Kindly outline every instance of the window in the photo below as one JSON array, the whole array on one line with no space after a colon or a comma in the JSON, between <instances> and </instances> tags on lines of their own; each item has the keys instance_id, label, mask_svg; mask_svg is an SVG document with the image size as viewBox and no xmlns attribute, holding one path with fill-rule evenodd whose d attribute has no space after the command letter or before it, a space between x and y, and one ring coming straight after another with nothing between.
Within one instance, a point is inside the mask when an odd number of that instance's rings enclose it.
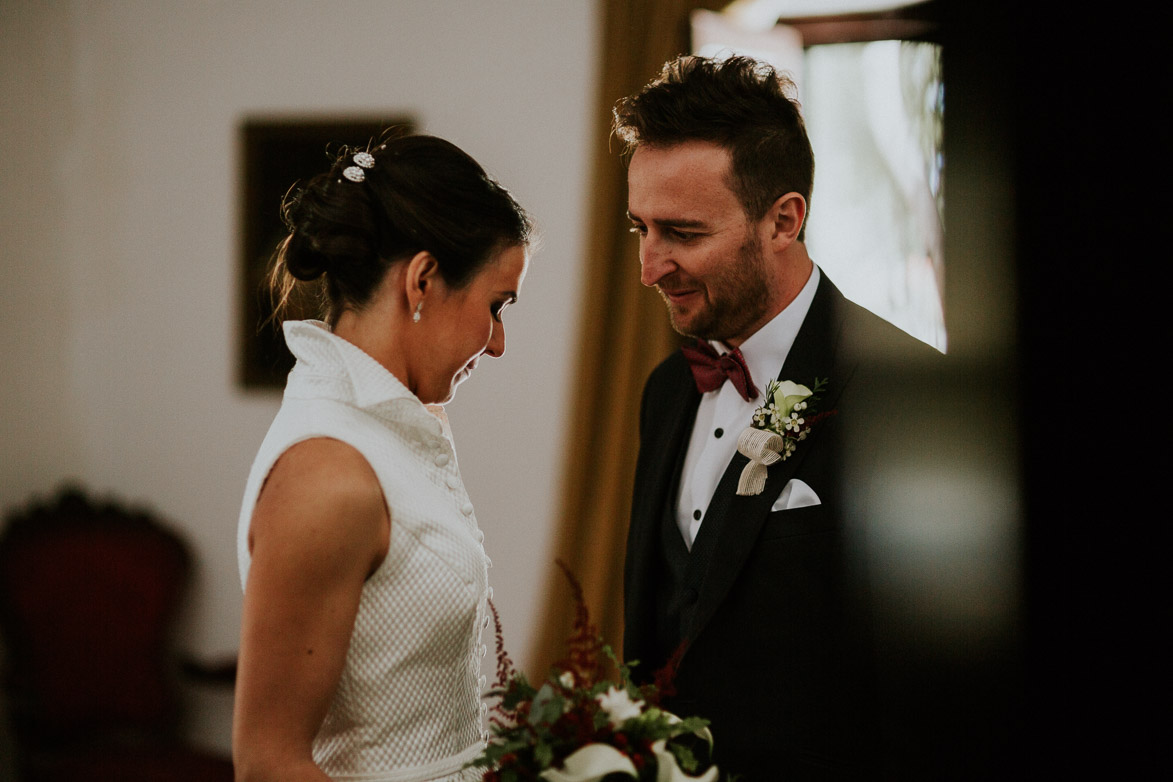
<instances>
[{"instance_id":1,"label":"window","mask_svg":"<svg viewBox=\"0 0 1173 782\"><path fill-rule=\"evenodd\" d=\"M697 10L693 16L693 50L713 57L737 53L766 59L795 79L816 161L816 174L806 238L809 254L848 297L943 352L946 344L942 299L944 273L943 174L942 135L944 103L940 45L927 39L933 26L921 18L902 18L899 13L810 18L749 31L728 15Z\"/></svg>"}]
</instances>

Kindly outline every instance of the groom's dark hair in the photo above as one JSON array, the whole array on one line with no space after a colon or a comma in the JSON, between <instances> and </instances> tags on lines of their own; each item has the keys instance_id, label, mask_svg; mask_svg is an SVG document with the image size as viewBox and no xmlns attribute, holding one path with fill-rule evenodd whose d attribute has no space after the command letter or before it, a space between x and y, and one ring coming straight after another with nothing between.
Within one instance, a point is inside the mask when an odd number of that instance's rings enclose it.
<instances>
[{"instance_id":1,"label":"groom's dark hair","mask_svg":"<svg viewBox=\"0 0 1173 782\"><path fill-rule=\"evenodd\" d=\"M768 64L742 55L721 60L685 55L665 64L659 75L637 93L619 101L613 111L613 132L625 143L628 154L638 146L667 147L687 141L707 141L729 150L732 160L730 185L750 219L760 219L779 196L792 191L804 195L809 213L814 170L814 157L797 100L790 95L797 91L794 82Z\"/></svg>"}]
</instances>

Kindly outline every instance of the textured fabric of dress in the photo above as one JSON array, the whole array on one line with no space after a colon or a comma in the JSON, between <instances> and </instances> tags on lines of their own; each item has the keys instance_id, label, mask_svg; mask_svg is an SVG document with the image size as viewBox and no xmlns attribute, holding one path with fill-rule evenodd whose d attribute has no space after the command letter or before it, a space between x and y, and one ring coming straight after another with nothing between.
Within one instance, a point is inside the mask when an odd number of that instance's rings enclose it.
<instances>
[{"instance_id":1,"label":"textured fabric of dress","mask_svg":"<svg viewBox=\"0 0 1173 782\"><path fill-rule=\"evenodd\" d=\"M382 365L317 321L286 322L285 339L297 360L286 387L282 405L258 453L248 479L239 520L238 553L242 583L248 582L248 526L263 482L280 455L295 443L317 437L335 438L352 446L364 456L380 481L391 521L389 554L364 586L341 680L313 744L314 760L331 779L394 782L480 779L480 772L460 769L484 747L481 661L487 651L480 635L489 622L487 569L491 565L457 466L454 449L439 420Z\"/></svg>"}]
</instances>

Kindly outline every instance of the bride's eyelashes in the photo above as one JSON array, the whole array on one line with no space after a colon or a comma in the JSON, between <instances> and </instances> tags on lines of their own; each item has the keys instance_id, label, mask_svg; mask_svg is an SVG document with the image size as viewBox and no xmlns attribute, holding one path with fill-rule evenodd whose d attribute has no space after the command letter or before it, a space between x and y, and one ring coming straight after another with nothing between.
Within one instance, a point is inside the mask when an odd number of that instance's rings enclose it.
<instances>
[{"instance_id":1,"label":"bride's eyelashes","mask_svg":"<svg viewBox=\"0 0 1173 782\"><path fill-rule=\"evenodd\" d=\"M503 313L508 306L516 301L516 299L512 297L495 303L491 310L494 320L500 323Z\"/></svg>"}]
</instances>

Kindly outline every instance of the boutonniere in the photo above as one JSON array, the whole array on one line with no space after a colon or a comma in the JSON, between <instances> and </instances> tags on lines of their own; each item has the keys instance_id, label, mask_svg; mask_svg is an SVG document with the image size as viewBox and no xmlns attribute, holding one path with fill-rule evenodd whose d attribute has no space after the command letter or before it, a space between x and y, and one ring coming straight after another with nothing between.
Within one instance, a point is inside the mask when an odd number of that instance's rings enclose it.
<instances>
[{"instance_id":1,"label":"boutonniere","mask_svg":"<svg viewBox=\"0 0 1173 782\"><path fill-rule=\"evenodd\" d=\"M768 465L787 459L796 451L799 443L807 437L813 425L835 411L817 413L813 408L829 379L815 379L814 389L788 380L781 381L771 380L767 386L764 404L755 410L751 425L740 434L737 445L739 451L750 460L741 473L736 494L744 496L760 494L764 489Z\"/></svg>"}]
</instances>

